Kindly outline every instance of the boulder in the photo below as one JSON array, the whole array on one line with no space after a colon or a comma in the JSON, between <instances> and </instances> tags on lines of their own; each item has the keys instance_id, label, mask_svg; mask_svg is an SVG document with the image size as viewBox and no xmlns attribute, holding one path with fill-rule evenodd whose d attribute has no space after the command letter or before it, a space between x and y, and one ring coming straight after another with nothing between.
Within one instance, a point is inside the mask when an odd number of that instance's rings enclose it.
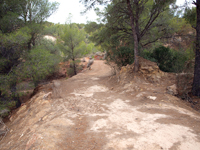
<instances>
[{"instance_id":1,"label":"boulder","mask_svg":"<svg viewBox=\"0 0 200 150\"><path fill-rule=\"evenodd\" d=\"M183 98L186 96L184 95L186 95L192 91L192 86L194 74L190 73L179 73L179 75L178 73L176 77L177 85L177 91L179 96Z\"/></svg>"},{"instance_id":2,"label":"boulder","mask_svg":"<svg viewBox=\"0 0 200 150\"><path fill-rule=\"evenodd\" d=\"M92 65L94 61L94 59L91 59L88 61L87 68L90 68L91 64Z\"/></svg>"},{"instance_id":3,"label":"boulder","mask_svg":"<svg viewBox=\"0 0 200 150\"><path fill-rule=\"evenodd\" d=\"M104 61L107 57L107 52L105 52L103 58Z\"/></svg>"},{"instance_id":4,"label":"boulder","mask_svg":"<svg viewBox=\"0 0 200 150\"><path fill-rule=\"evenodd\" d=\"M174 85L168 86L167 89L167 93L171 95L175 95L174 96L178 94L177 87L175 83Z\"/></svg>"},{"instance_id":5,"label":"boulder","mask_svg":"<svg viewBox=\"0 0 200 150\"><path fill-rule=\"evenodd\" d=\"M140 77L142 77L146 80L152 83L160 83L161 78L165 76L165 73L159 69L158 65L154 62L152 62L141 57L139 57L139 70L138 72ZM134 68L134 64L130 64L132 65L129 65L121 67L121 69L119 73L120 74L120 78L123 79L126 77L130 76L129 74L133 73Z\"/></svg>"},{"instance_id":6,"label":"boulder","mask_svg":"<svg viewBox=\"0 0 200 150\"><path fill-rule=\"evenodd\" d=\"M139 57L139 73L143 75L143 77L144 77L149 81L154 83L155 82L160 82L160 80L164 75L165 77L165 73L159 69L158 65L156 64L158 63L152 62L141 57Z\"/></svg>"},{"instance_id":7,"label":"boulder","mask_svg":"<svg viewBox=\"0 0 200 150\"><path fill-rule=\"evenodd\" d=\"M86 62L85 57L82 59L81 60L82 62Z\"/></svg>"},{"instance_id":8,"label":"boulder","mask_svg":"<svg viewBox=\"0 0 200 150\"><path fill-rule=\"evenodd\" d=\"M101 56L101 52L96 52L95 55Z\"/></svg>"}]
</instances>

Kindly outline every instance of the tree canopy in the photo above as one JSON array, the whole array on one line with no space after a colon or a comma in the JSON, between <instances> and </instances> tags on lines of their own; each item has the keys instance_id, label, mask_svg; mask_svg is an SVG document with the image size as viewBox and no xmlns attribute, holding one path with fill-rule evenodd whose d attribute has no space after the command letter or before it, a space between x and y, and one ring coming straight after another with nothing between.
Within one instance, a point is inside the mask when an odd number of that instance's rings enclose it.
<instances>
[{"instance_id":1,"label":"tree canopy","mask_svg":"<svg viewBox=\"0 0 200 150\"><path fill-rule=\"evenodd\" d=\"M149 34L150 30L154 28L156 23L156 28L158 31L159 32L163 30L162 25L162 21L158 23L158 17L162 18L164 12L168 10L169 10L169 5L175 3L175 0L165 0L161 1L147 0L136 0L132 1L128 0L115 0L110 3L106 9L106 14L105 12L106 20L110 26L111 29L118 30L117 32L120 33L125 33L125 35L131 35L134 42L134 55L135 63L134 70L138 72L139 64L138 60L139 52L139 47L141 39L146 35ZM110 1L98 0L80 0L82 1L79 1L84 3L86 7L86 12L89 8L90 9L96 5L97 4L104 4L109 2ZM158 39L154 39L154 41L159 39L157 38Z\"/></svg>"},{"instance_id":2,"label":"tree canopy","mask_svg":"<svg viewBox=\"0 0 200 150\"><path fill-rule=\"evenodd\" d=\"M75 76L77 73L76 68L76 64L75 62L77 57L81 57L79 56L83 53L82 51L84 50L79 48L79 47L82 41L84 41L85 38L84 37L86 36L83 30L79 29L77 25L71 24L67 25L67 24L63 26L62 34L61 32L60 36L60 40L58 44L61 50L62 50L66 57L67 57L73 61L73 67Z\"/></svg>"},{"instance_id":3,"label":"tree canopy","mask_svg":"<svg viewBox=\"0 0 200 150\"><path fill-rule=\"evenodd\" d=\"M52 61L57 60L51 58L55 56L46 49L41 47L39 42L42 38L42 29L47 18L54 12L58 9L58 2L52 2L52 3L47 0L1 0L0 5L0 61L0 104L5 103L12 100L20 102L16 90L16 85L21 81L28 78L30 74L33 80L38 80L46 75L49 71L52 66ZM43 64L43 69L40 69L42 60L44 65ZM55 61L54 65L59 62ZM37 62L41 62L39 66ZM48 60L48 63L44 62ZM51 65L47 64L51 63ZM29 72L26 71L29 70Z\"/></svg>"}]
</instances>

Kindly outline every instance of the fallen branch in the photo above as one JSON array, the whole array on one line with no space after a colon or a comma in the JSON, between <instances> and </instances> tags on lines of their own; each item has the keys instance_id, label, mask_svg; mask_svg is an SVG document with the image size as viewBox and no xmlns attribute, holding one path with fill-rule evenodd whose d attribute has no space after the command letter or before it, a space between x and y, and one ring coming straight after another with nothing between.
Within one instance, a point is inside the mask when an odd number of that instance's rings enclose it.
<instances>
[{"instance_id":1,"label":"fallen branch","mask_svg":"<svg viewBox=\"0 0 200 150\"><path fill-rule=\"evenodd\" d=\"M6 127L4 128L7 130L0 130L0 136L4 136L1 138L0 142L5 138L9 130L8 128L3 121L1 117L0 120L0 126ZM3 135L3 134L4 134L5 135Z\"/></svg>"}]
</instances>

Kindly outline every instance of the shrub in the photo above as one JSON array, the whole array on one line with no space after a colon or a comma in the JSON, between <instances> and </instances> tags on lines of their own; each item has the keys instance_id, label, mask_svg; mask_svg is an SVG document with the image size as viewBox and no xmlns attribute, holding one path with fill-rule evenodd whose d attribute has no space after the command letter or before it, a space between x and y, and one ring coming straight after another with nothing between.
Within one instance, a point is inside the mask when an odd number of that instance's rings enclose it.
<instances>
[{"instance_id":1,"label":"shrub","mask_svg":"<svg viewBox=\"0 0 200 150\"><path fill-rule=\"evenodd\" d=\"M154 49L153 54L152 52L151 57L153 57L156 61L158 64L160 69L166 72L170 72L173 65L173 55L170 50L170 49L163 46L161 46L159 47Z\"/></svg>"},{"instance_id":2,"label":"shrub","mask_svg":"<svg viewBox=\"0 0 200 150\"><path fill-rule=\"evenodd\" d=\"M33 81L35 86L37 86L40 81L44 79L48 76L54 73L58 67L57 67L60 61L60 57L58 55L52 54L47 50L36 47L37 48L32 49L29 55L23 65L23 72L22 76L24 76L24 78L31 78ZM18 74L20 74L19 72Z\"/></svg>"},{"instance_id":3,"label":"shrub","mask_svg":"<svg viewBox=\"0 0 200 150\"><path fill-rule=\"evenodd\" d=\"M190 58L188 58L186 53L177 51L173 51L174 61L174 63L172 68L172 72L177 72L175 73L181 72L185 69L185 65L186 61Z\"/></svg>"},{"instance_id":4,"label":"shrub","mask_svg":"<svg viewBox=\"0 0 200 150\"><path fill-rule=\"evenodd\" d=\"M5 107L6 108L2 107L0 109L0 119L2 117L3 118L9 116L10 112L10 110Z\"/></svg>"},{"instance_id":5,"label":"shrub","mask_svg":"<svg viewBox=\"0 0 200 150\"><path fill-rule=\"evenodd\" d=\"M157 62L159 67L162 71L169 72L180 72L184 70L185 63L187 60L188 59L186 53L173 50L172 50L168 47L161 46L159 47L154 49L152 53L147 53L146 51L146 59L151 58L148 60L155 60L155 62Z\"/></svg>"},{"instance_id":6,"label":"shrub","mask_svg":"<svg viewBox=\"0 0 200 150\"><path fill-rule=\"evenodd\" d=\"M7 106L10 110L11 109L15 107L16 107L16 101L12 101L8 103Z\"/></svg>"},{"instance_id":7,"label":"shrub","mask_svg":"<svg viewBox=\"0 0 200 150\"><path fill-rule=\"evenodd\" d=\"M144 58L153 62L157 62L155 58L152 57L152 52L149 51L145 49L146 50L143 50L140 54L140 56Z\"/></svg>"},{"instance_id":8,"label":"shrub","mask_svg":"<svg viewBox=\"0 0 200 150\"><path fill-rule=\"evenodd\" d=\"M111 36L108 42L109 51L107 51L107 59L115 62L119 67L124 66L126 66L128 64L132 64L134 61L134 49L133 42L127 42L127 40L122 38L120 34L115 34Z\"/></svg>"},{"instance_id":9,"label":"shrub","mask_svg":"<svg viewBox=\"0 0 200 150\"><path fill-rule=\"evenodd\" d=\"M133 49L132 49L129 47L123 46L118 48L114 48L110 51L112 52L108 52L108 55L112 61L113 61L119 66L126 66L128 64L132 64L134 61L134 53Z\"/></svg>"},{"instance_id":10,"label":"shrub","mask_svg":"<svg viewBox=\"0 0 200 150\"><path fill-rule=\"evenodd\" d=\"M72 68L68 68L67 71L67 75L71 77L75 75L74 73L74 69Z\"/></svg>"},{"instance_id":11,"label":"shrub","mask_svg":"<svg viewBox=\"0 0 200 150\"><path fill-rule=\"evenodd\" d=\"M10 113L12 109L16 108L17 101L13 100L10 100L10 97L9 99L5 97L6 98L1 97L0 100L0 117L4 117L2 118L9 116Z\"/></svg>"}]
</instances>

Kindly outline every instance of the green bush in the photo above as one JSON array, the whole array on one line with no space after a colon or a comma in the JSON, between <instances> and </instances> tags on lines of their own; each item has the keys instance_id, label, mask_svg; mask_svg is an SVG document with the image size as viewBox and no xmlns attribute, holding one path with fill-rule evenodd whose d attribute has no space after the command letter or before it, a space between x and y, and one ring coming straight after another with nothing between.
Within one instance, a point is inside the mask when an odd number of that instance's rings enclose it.
<instances>
[{"instance_id":1,"label":"green bush","mask_svg":"<svg viewBox=\"0 0 200 150\"><path fill-rule=\"evenodd\" d=\"M153 62L157 62L155 58L152 57L152 52L149 51L145 49L146 50L143 50L140 54L140 56L144 58Z\"/></svg>"},{"instance_id":2,"label":"green bush","mask_svg":"<svg viewBox=\"0 0 200 150\"><path fill-rule=\"evenodd\" d=\"M14 108L15 106L16 108L16 101L10 101L12 102L8 102L7 107L10 109Z\"/></svg>"},{"instance_id":3,"label":"green bush","mask_svg":"<svg viewBox=\"0 0 200 150\"><path fill-rule=\"evenodd\" d=\"M16 108L17 101L8 99L6 98L2 98L1 96L0 101L0 117L4 117L2 118L9 116L10 113L12 109Z\"/></svg>"},{"instance_id":4,"label":"green bush","mask_svg":"<svg viewBox=\"0 0 200 150\"><path fill-rule=\"evenodd\" d=\"M108 52L108 55L112 61L113 61L119 66L126 66L128 64L132 64L134 61L134 50L129 47L123 46L118 48L114 48L110 51L112 52Z\"/></svg>"},{"instance_id":5,"label":"green bush","mask_svg":"<svg viewBox=\"0 0 200 150\"><path fill-rule=\"evenodd\" d=\"M60 61L60 56L55 54L50 53L47 49L43 49L40 47L34 47L36 48L32 49L28 56L26 61L23 64L23 75L22 73L23 78L31 78L33 81L35 86L37 86L39 82L46 78L48 76L52 74L57 71L58 67L57 67ZM21 72L17 73L20 74L20 73Z\"/></svg>"},{"instance_id":6,"label":"green bush","mask_svg":"<svg viewBox=\"0 0 200 150\"><path fill-rule=\"evenodd\" d=\"M74 72L74 68L70 68L68 69L67 70L67 74L71 77L75 75Z\"/></svg>"},{"instance_id":7,"label":"green bush","mask_svg":"<svg viewBox=\"0 0 200 150\"><path fill-rule=\"evenodd\" d=\"M10 113L10 110L5 107L0 107L0 118L3 117L1 118L8 117Z\"/></svg>"},{"instance_id":8,"label":"green bush","mask_svg":"<svg viewBox=\"0 0 200 150\"><path fill-rule=\"evenodd\" d=\"M108 42L109 42L109 51L107 53L107 59L108 59L115 62L119 67L124 66L126 66L128 64L132 64L134 61L134 52L133 43L131 42L125 42L126 40L120 37L122 36L118 34L115 34L111 36Z\"/></svg>"},{"instance_id":9,"label":"green bush","mask_svg":"<svg viewBox=\"0 0 200 150\"><path fill-rule=\"evenodd\" d=\"M168 72L180 72L184 70L185 64L185 63L188 59L187 54L183 52L172 50L171 49L167 47L161 46L159 47L154 49L152 53L147 51L143 52L143 57L147 59L158 63L159 68L163 71Z\"/></svg>"},{"instance_id":10,"label":"green bush","mask_svg":"<svg viewBox=\"0 0 200 150\"><path fill-rule=\"evenodd\" d=\"M174 64L172 68L172 72L177 72L175 73L181 72L185 69L185 65L186 61L190 60L189 59L186 53L178 51L173 51L174 60Z\"/></svg>"},{"instance_id":11,"label":"green bush","mask_svg":"<svg viewBox=\"0 0 200 150\"><path fill-rule=\"evenodd\" d=\"M161 46L159 47L154 49L153 54L152 52L151 57L155 59L158 64L160 69L166 72L173 72L172 69L174 62L173 58L174 60L173 54L170 50L170 49L163 46Z\"/></svg>"}]
</instances>

